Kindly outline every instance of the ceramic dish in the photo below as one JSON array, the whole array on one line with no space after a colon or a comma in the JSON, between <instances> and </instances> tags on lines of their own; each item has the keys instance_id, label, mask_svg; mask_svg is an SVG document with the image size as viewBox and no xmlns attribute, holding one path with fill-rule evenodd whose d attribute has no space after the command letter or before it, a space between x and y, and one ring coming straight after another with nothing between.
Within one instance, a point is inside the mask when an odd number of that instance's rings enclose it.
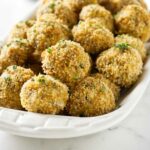
<instances>
[{"instance_id":1,"label":"ceramic dish","mask_svg":"<svg viewBox=\"0 0 150 150\"><path fill-rule=\"evenodd\" d=\"M9 132L9 133L21 136L39 138L49 138L53 139L68 138L77 137L92 134L109 128L119 123L127 117L131 112L139 101L144 92L148 85L150 80L150 60L149 55L146 63L147 64L145 64L143 73L138 82L131 90L123 97L120 103L120 107L114 111L108 114L100 116L94 117L87 117L83 118L77 117L61 116L49 115L45 115L33 113L22 111L14 110L0 107L0 128L1 130ZM38 6L36 6L32 12L23 19L25 20L29 18L35 14L35 10L36 10ZM146 47L149 48L150 44L147 44Z\"/></svg>"}]
</instances>

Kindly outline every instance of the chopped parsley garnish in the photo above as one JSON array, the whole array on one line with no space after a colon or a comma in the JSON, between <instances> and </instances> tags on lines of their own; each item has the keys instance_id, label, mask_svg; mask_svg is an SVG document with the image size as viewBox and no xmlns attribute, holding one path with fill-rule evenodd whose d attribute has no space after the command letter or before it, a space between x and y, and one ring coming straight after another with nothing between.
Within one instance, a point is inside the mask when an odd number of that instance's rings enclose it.
<instances>
[{"instance_id":1,"label":"chopped parsley garnish","mask_svg":"<svg viewBox=\"0 0 150 150\"><path fill-rule=\"evenodd\" d=\"M82 24L84 22L80 20L79 23L80 24Z\"/></svg>"},{"instance_id":2,"label":"chopped parsley garnish","mask_svg":"<svg viewBox=\"0 0 150 150\"><path fill-rule=\"evenodd\" d=\"M6 82L10 82L11 80L11 78L9 77L4 77L4 78Z\"/></svg>"},{"instance_id":3,"label":"chopped parsley garnish","mask_svg":"<svg viewBox=\"0 0 150 150\"><path fill-rule=\"evenodd\" d=\"M51 47L50 46L47 50L48 53L51 53L52 51Z\"/></svg>"},{"instance_id":4,"label":"chopped parsley garnish","mask_svg":"<svg viewBox=\"0 0 150 150\"><path fill-rule=\"evenodd\" d=\"M73 80L78 80L79 78L76 74L73 78Z\"/></svg>"},{"instance_id":5,"label":"chopped parsley garnish","mask_svg":"<svg viewBox=\"0 0 150 150\"><path fill-rule=\"evenodd\" d=\"M34 78L31 78L31 81L35 81Z\"/></svg>"},{"instance_id":6,"label":"chopped parsley garnish","mask_svg":"<svg viewBox=\"0 0 150 150\"><path fill-rule=\"evenodd\" d=\"M128 43L117 43L119 44L115 44L115 47L120 49L121 50L127 50L129 45Z\"/></svg>"},{"instance_id":7,"label":"chopped parsley garnish","mask_svg":"<svg viewBox=\"0 0 150 150\"><path fill-rule=\"evenodd\" d=\"M41 83L45 83L45 79L46 78L42 77L37 80Z\"/></svg>"},{"instance_id":8,"label":"chopped parsley garnish","mask_svg":"<svg viewBox=\"0 0 150 150\"><path fill-rule=\"evenodd\" d=\"M13 67L13 70L16 70L17 68L17 66L15 64Z\"/></svg>"},{"instance_id":9,"label":"chopped parsley garnish","mask_svg":"<svg viewBox=\"0 0 150 150\"><path fill-rule=\"evenodd\" d=\"M51 7L52 11L54 11L55 5L55 3L51 3L49 7L50 9Z\"/></svg>"},{"instance_id":10,"label":"chopped parsley garnish","mask_svg":"<svg viewBox=\"0 0 150 150\"><path fill-rule=\"evenodd\" d=\"M79 67L83 69L84 67L84 65L82 63L78 66L81 66Z\"/></svg>"},{"instance_id":11,"label":"chopped parsley garnish","mask_svg":"<svg viewBox=\"0 0 150 150\"><path fill-rule=\"evenodd\" d=\"M100 88L100 92L105 92L106 89L105 86L103 86Z\"/></svg>"}]
</instances>

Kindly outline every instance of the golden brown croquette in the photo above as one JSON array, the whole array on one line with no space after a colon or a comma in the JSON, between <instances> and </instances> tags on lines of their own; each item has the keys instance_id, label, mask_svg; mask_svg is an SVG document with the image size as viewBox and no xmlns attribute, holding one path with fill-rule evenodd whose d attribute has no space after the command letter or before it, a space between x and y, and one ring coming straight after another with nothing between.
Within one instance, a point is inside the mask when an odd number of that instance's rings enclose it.
<instances>
[{"instance_id":1,"label":"golden brown croquette","mask_svg":"<svg viewBox=\"0 0 150 150\"><path fill-rule=\"evenodd\" d=\"M56 45L49 48L42 53L42 65L43 69L46 74L54 76L54 77L59 79L66 84L71 87L75 84L82 79L87 76L91 69L91 59L89 55L85 52L83 47L81 47L78 43L70 41L65 41L63 40L56 44Z\"/></svg>"},{"instance_id":2,"label":"golden brown croquette","mask_svg":"<svg viewBox=\"0 0 150 150\"><path fill-rule=\"evenodd\" d=\"M49 114L57 114L61 111L63 110L66 105L67 101L69 97L68 91L68 87L64 84L59 81L48 75L37 75L39 76L35 76L26 82L23 86L21 90L20 96L21 98L21 103L24 108L29 111L34 112Z\"/></svg>"}]
</instances>

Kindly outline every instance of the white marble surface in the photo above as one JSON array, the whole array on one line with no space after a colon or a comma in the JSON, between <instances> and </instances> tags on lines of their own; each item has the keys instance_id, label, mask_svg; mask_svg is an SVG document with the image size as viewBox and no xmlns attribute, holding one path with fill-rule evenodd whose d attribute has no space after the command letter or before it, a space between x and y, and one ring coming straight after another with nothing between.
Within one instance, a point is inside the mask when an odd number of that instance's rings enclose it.
<instances>
[{"instance_id":1,"label":"white marble surface","mask_svg":"<svg viewBox=\"0 0 150 150\"><path fill-rule=\"evenodd\" d=\"M0 131L0 150L101 150L150 150L150 84L140 102L133 111L127 119L122 122L116 127L102 132L94 135L83 137L71 139L59 140L52 140L34 139L14 136ZM36 0L0 0L0 39L9 31L11 26L18 20L19 20L21 16L27 13L32 7Z\"/></svg>"}]
</instances>

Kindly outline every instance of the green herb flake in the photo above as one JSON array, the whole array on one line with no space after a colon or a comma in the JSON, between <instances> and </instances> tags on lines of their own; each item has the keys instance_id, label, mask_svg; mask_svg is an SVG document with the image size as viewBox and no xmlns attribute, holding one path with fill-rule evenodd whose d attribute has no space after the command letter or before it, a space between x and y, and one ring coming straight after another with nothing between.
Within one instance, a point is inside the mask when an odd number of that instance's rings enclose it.
<instances>
[{"instance_id":1,"label":"green herb flake","mask_svg":"<svg viewBox=\"0 0 150 150\"><path fill-rule=\"evenodd\" d=\"M103 86L100 88L100 92L103 92L101 93L105 92L106 89L105 86Z\"/></svg>"},{"instance_id":2,"label":"green herb flake","mask_svg":"<svg viewBox=\"0 0 150 150\"><path fill-rule=\"evenodd\" d=\"M6 82L10 82L11 80L11 78L9 77L4 77L5 81Z\"/></svg>"},{"instance_id":3,"label":"green herb flake","mask_svg":"<svg viewBox=\"0 0 150 150\"><path fill-rule=\"evenodd\" d=\"M49 7L50 9L51 7L52 11L54 11L55 5L55 3L51 3Z\"/></svg>"},{"instance_id":4,"label":"green herb flake","mask_svg":"<svg viewBox=\"0 0 150 150\"><path fill-rule=\"evenodd\" d=\"M73 78L73 80L78 80L79 78L76 74Z\"/></svg>"},{"instance_id":5,"label":"green herb flake","mask_svg":"<svg viewBox=\"0 0 150 150\"><path fill-rule=\"evenodd\" d=\"M80 24L82 24L84 22L80 20L79 23Z\"/></svg>"},{"instance_id":6,"label":"green herb flake","mask_svg":"<svg viewBox=\"0 0 150 150\"><path fill-rule=\"evenodd\" d=\"M31 81L35 81L34 78L31 78Z\"/></svg>"},{"instance_id":7,"label":"green herb flake","mask_svg":"<svg viewBox=\"0 0 150 150\"><path fill-rule=\"evenodd\" d=\"M78 66L80 66L80 68L84 69L84 65L82 63Z\"/></svg>"},{"instance_id":8,"label":"green herb flake","mask_svg":"<svg viewBox=\"0 0 150 150\"><path fill-rule=\"evenodd\" d=\"M51 53L52 52L52 48L50 46L47 50L48 53Z\"/></svg>"},{"instance_id":9,"label":"green herb flake","mask_svg":"<svg viewBox=\"0 0 150 150\"><path fill-rule=\"evenodd\" d=\"M41 77L37 80L41 83L45 83L45 78L43 77Z\"/></svg>"},{"instance_id":10,"label":"green herb flake","mask_svg":"<svg viewBox=\"0 0 150 150\"><path fill-rule=\"evenodd\" d=\"M123 50L123 51L128 49L129 45L128 43L119 43L115 45L115 47L121 49L119 50Z\"/></svg>"},{"instance_id":11,"label":"green herb flake","mask_svg":"<svg viewBox=\"0 0 150 150\"><path fill-rule=\"evenodd\" d=\"M13 67L13 70L16 70L17 68L17 66L15 64Z\"/></svg>"}]
</instances>

